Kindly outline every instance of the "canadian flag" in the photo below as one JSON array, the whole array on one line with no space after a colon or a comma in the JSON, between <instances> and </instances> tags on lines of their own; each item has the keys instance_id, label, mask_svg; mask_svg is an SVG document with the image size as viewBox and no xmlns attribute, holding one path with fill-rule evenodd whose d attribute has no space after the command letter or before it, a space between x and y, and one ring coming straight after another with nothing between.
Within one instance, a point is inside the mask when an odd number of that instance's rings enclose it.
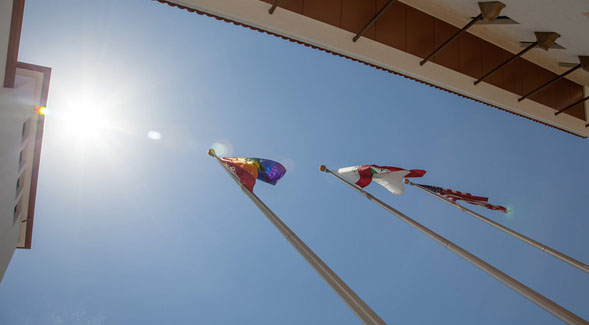
<instances>
[{"instance_id":1,"label":"canadian flag","mask_svg":"<svg viewBox=\"0 0 589 325\"><path fill-rule=\"evenodd\" d=\"M401 195L404 191L403 178L416 177L421 177L426 174L426 171L417 169L412 170L408 170L396 167L371 165L365 165L361 166L356 166L341 168L336 171L342 177L350 182L355 184L362 188L366 187L373 181L382 186L394 194Z\"/></svg>"}]
</instances>

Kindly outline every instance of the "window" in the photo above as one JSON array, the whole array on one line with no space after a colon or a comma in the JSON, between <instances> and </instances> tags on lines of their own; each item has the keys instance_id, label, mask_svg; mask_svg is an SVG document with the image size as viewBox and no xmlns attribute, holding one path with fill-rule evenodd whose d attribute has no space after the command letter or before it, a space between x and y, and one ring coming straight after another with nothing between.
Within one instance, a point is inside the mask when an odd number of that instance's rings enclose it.
<instances>
[{"instance_id":1,"label":"window","mask_svg":"<svg viewBox=\"0 0 589 325\"><path fill-rule=\"evenodd\" d=\"M23 124L22 129L21 141L24 142L27 138L29 136L30 130L31 119L27 119Z\"/></svg>"},{"instance_id":2,"label":"window","mask_svg":"<svg viewBox=\"0 0 589 325\"><path fill-rule=\"evenodd\" d=\"M22 197L21 197L18 202L15 206L14 208L13 225L17 222L21 214L22 206L22 201L23 201Z\"/></svg>"},{"instance_id":3,"label":"window","mask_svg":"<svg viewBox=\"0 0 589 325\"><path fill-rule=\"evenodd\" d=\"M24 164L24 149L20 151L19 158L19 162L18 166L19 170L21 169Z\"/></svg>"},{"instance_id":4,"label":"window","mask_svg":"<svg viewBox=\"0 0 589 325\"><path fill-rule=\"evenodd\" d=\"M24 186L24 180L25 176L24 172L23 172L18 179L16 185L16 197L18 197L20 193L21 193Z\"/></svg>"}]
</instances>

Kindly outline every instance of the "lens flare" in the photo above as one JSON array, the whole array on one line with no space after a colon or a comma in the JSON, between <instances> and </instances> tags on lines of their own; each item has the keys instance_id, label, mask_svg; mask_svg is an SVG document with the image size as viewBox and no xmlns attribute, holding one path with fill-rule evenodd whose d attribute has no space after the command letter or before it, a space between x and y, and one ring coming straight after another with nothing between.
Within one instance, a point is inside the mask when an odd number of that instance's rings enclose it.
<instances>
[{"instance_id":1,"label":"lens flare","mask_svg":"<svg viewBox=\"0 0 589 325\"><path fill-rule=\"evenodd\" d=\"M504 216L505 220L510 221L514 219L514 212L512 208L513 207L507 206L507 212Z\"/></svg>"},{"instance_id":2,"label":"lens flare","mask_svg":"<svg viewBox=\"0 0 589 325\"><path fill-rule=\"evenodd\" d=\"M215 150L216 154L219 156L228 156L232 154L233 153L233 149L232 144L228 141L224 140L220 140L213 143L214 144L210 147Z\"/></svg>"},{"instance_id":3,"label":"lens flare","mask_svg":"<svg viewBox=\"0 0 589 325\"><path fill-rule=\"evenodd\" d=\"M47 108L44 106L38 106L36 109L37 114L42 115L46 115L47 113Z\"/></svg>"},{"instance_id":4,"label":"lens flare","mask_svg":"<svg viewBox=\"0 0 589 325\"><path fill-rule=\"evenodd\" d=\"M154 130L150 130L147 134L147 136L149 139L156 140L156 141L161 139L162 138L162 134L159 132Z\"/></svg>"}]
</instances>

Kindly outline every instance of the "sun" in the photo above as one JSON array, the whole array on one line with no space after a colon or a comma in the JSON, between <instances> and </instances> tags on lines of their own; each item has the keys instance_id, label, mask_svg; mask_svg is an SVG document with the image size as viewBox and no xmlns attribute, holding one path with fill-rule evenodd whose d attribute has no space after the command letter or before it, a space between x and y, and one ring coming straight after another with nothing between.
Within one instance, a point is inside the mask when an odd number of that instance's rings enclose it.
<instances>
[{"instance_id":1,"label":"sun","mask_svg":"<svg viewBox=\"0 0 589 325\"><path fill-rule=\"evenodd\" d=\"M79 107L79 109L69 113L65 118L66 128L66 132L75 135L82 137L88 137L95 138L100 137L101 133L103 133L107 127L107 123L99 107L95 107L94 105L84 104Z\"/></svg>"},{"instance_id":2,"label":"sun","mask_svg":"<svg viewBox=\"0 0 589 325\"><path fill-rule=\"evenodd\" d=\"M75 99L71 99L61 114L58 115L63 128L64 133L69 137L79 140L101 140L108 136L110 132L110 123L106 113L108 108L94 100L92 96L85 95Z\"/></svg>"}]
</instances>

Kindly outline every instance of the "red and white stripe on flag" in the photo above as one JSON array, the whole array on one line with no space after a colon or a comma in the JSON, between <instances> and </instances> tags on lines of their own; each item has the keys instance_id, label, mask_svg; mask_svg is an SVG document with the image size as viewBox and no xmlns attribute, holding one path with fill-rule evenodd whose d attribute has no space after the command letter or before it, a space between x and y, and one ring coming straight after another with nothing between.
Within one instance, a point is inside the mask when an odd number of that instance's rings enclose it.
<instances>
[{"instance_id":1,"label":"red and white stripe on flag","mask_svg":"<svg viewBox=\"0 0 589 325\"><path fill-rule=\"evenodd\" d=\"M461 200L474 205L478 205L484 207L488 209L500 211L506 213L508 212L505 207L488 203L488 197L475 196L471 194L435 186L416 184L423 187L454 202Z\"/></svg>"}]
</instances>

